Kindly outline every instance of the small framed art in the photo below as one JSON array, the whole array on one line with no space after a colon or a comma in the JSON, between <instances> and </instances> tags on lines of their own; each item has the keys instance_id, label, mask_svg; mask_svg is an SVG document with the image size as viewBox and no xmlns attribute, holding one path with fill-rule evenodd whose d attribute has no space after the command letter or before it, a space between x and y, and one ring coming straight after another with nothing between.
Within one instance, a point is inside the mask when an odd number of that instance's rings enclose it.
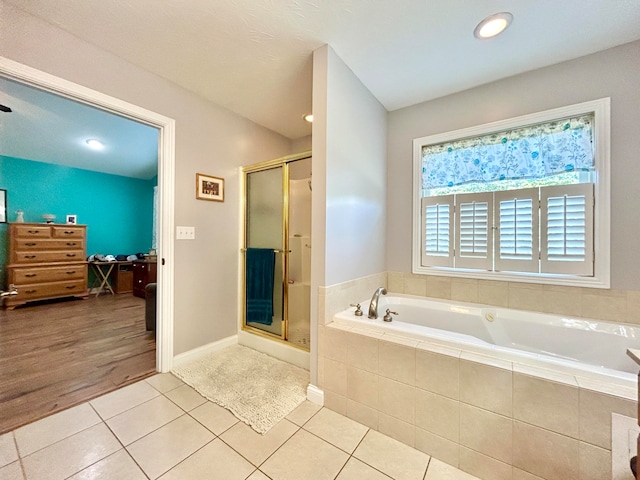
<instances>
[{"instance_id":1,"label":"small framed art","mask_svg":"<svg viewBox=\"0 0 640 480\"><path fill-rule=\"evenodd\" d=\"M69 224L76 224L77 222L77 215L66 215L66 223Z\"/></svg>"},{"instance_id":2,"label":"small framed art","mask_svg":"<svg viewBox=\"0 0 640 480\"><path fill-rule=\"evenodd\" d=\"M196 176L196 199L224 202L224 180L225 179L208 175L197 173Z\"/></svg>"}]
</instances>

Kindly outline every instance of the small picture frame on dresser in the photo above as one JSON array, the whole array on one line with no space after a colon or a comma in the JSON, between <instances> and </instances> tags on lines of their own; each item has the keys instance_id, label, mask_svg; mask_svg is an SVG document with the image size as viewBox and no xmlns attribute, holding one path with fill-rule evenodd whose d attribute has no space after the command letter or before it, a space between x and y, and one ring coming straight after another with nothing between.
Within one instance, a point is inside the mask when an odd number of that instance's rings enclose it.
<instances>
[{"instance_id":1,"label":"small picture frame on dresser","mask_svg":"<svg viewBox=\"0 0 640 480\"><path fill-rule=\"evenodd\" d=\"M77 224L77 215L66 215L66 224L74 225Z\"/></svg>"},{"instance_id":2,"label":"small picture frame on dresser","mask_svg":"<svg viewBox=\"0 0 640 480\"><path fill-rule=\"evenodd\" d=\"M0 223L7 223L7 191L4 189L0 189Z\"/></svg>"}]
</instances>

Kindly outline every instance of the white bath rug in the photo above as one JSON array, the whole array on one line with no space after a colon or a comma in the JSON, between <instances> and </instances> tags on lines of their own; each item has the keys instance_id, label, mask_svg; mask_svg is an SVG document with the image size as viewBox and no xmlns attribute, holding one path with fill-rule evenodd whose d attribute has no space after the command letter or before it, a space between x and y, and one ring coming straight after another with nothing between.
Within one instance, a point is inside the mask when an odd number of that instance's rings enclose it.
<instances>
[{"instance_id":1,"label":"white bath rug","mask_svg":"<svg viewBox=\"0 0 640 480\"><path fill-rule=\"evenodd\" d=\"M309 372L305 370L249 348L238 345L233 345L209 355L197 361L175 368L173 373L208 399L229 410L238 418L250 426L257 432L263 434L292 411L306 399L306 389L309 382Z\"/></svg>"}]
</instances>

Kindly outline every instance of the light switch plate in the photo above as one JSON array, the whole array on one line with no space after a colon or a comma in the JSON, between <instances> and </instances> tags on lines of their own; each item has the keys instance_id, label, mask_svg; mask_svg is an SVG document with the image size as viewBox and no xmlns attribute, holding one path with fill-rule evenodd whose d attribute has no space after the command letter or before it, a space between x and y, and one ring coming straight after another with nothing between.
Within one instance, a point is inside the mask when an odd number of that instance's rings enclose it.
<instances>
[{"instance_id":1,"label":"light switch plate","mask_svg":"<svg viewBox=\"0 0 640 480\"><path fill-rule=\"evenodd\" d=\"M176 226L176 240L191 240L195 239L195 227L189 226Z\"/></svg>"}]
</instances>

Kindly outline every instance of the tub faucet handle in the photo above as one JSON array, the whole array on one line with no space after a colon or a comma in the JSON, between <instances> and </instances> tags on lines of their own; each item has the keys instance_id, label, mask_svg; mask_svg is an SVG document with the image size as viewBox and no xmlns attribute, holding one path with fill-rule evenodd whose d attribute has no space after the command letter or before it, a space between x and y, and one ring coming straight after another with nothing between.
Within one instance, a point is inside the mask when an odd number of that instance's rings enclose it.
<instances>
[{"instance_id":1,"label":"tub faucet handle","mask_svg":"<svg viewBox=\"0 0 640 480\"><path fill-rule=\"evenodd\" d=\"M391 322L393 319L392 314L395 315L399 315L399 313L390 311L390 309L386 309L386 314L383 318L383 321L387 322Z\"/></svg>"},{"instance_id":2,"label":"tub faucet handle","mask_svg":"<svg viewBox=\"0 0 640 480\"><path fill-rule=\"evenodd\" d=\"M358 304L350 304L350 306L355 307L356 307L356 309L354 313L357 316L362 316L363 314L362 309L361 311L361 306L358 302Z\"/></svg>"}]
</instances>

